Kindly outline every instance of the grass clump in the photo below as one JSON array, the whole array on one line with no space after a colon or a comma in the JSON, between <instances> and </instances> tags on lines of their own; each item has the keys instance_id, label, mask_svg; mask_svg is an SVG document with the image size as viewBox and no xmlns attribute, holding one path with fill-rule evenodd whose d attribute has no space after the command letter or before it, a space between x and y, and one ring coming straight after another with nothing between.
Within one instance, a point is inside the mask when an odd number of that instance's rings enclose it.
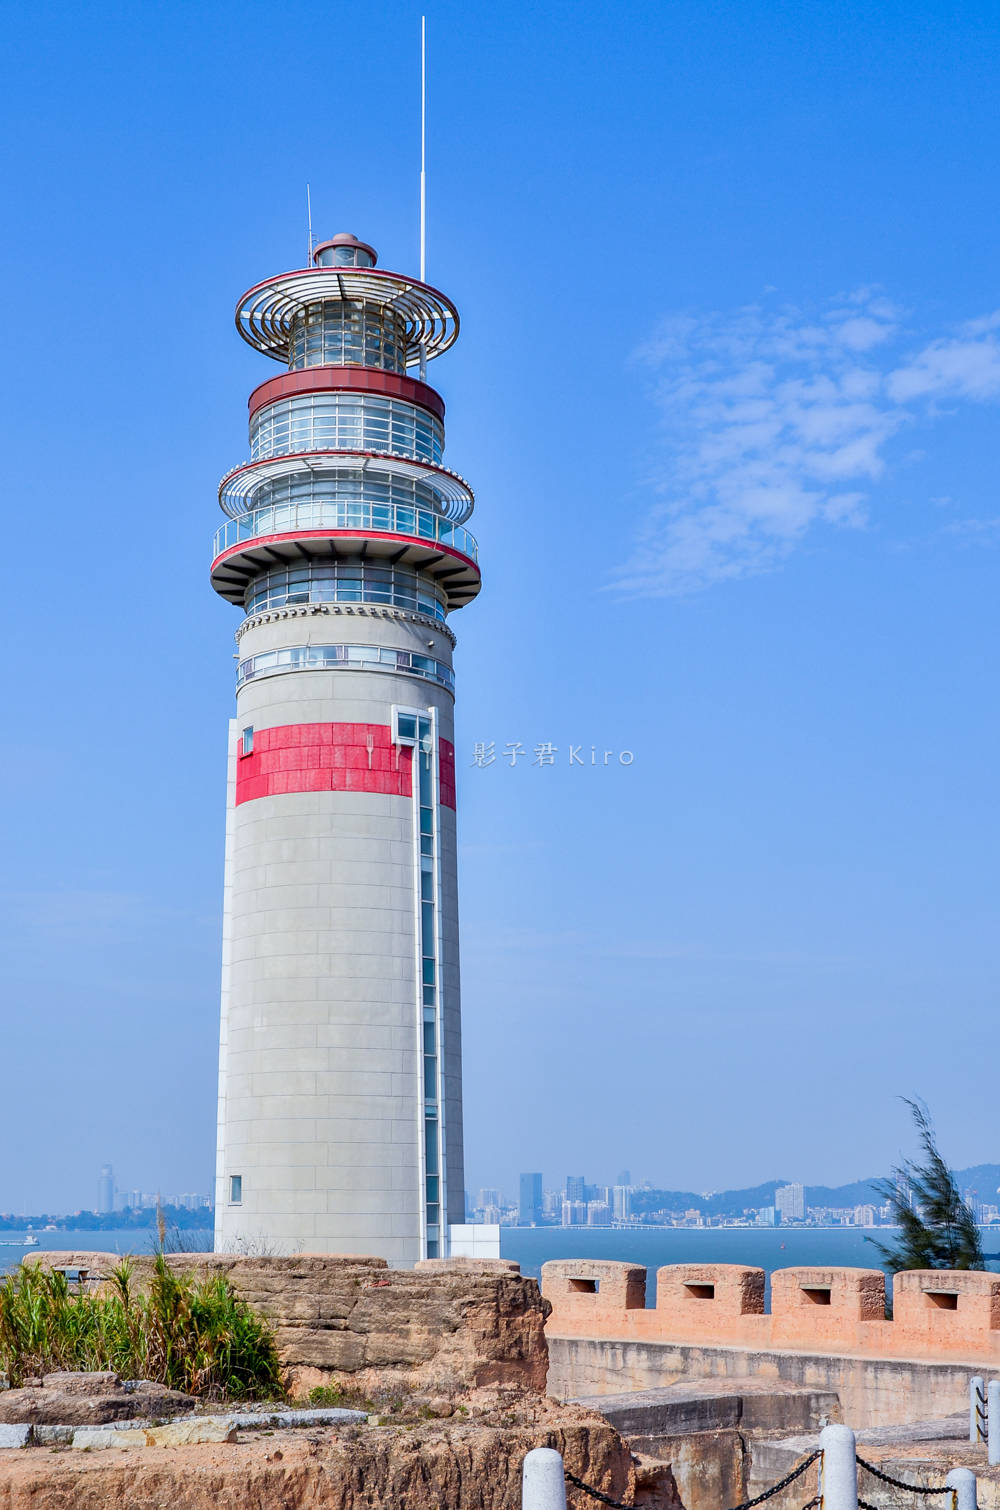
<instances>
[{"instance_id":1,"label":"grass clump","mask_svg":"<svg viewBox=\"0 0 1000 1510\"><path fill-rule=\"evenodd\" d=\"M285 1398L286 1389L272 1331L265 1320L234 1292L223 1275L199 1280L193 1274L174 1274L158 1253L147 1293L134 1292L132 1264L126 1259L113 1270L110 1287L100 1294L72 1293L64 1275L24 1264L0 1283L0 1368L13 1388L28 1378L60 1370L111 1370L126 1378L146 1378L200 1397L248 1400Z\"/></svg>"},{"instance_id":2,"label":"grass clump","mask_svg":"<svg viewBox=\"0 0 1000 1510\"><path fill-rule=\"evenodd\" d=\"M312 1388L309 1392L307 1398L310 1405L322 1408L345 1408L371 1410L373 1402L367 1398L361 1390L335 1385L324 1385Z\"/></svg>"}]
</instances>

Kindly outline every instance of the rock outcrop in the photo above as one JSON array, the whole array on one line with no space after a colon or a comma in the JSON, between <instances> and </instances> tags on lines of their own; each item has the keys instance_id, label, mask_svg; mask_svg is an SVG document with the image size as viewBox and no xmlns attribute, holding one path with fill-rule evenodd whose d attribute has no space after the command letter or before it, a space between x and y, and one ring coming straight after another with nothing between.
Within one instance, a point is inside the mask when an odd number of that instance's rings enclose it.
<instances>
[{"instance_id":1,"label":"rock outcrop","mask_svg":"<svg viewBox=\"0 0 1000 1510\"><path fill-rule=\"evenodd\" d=\"M0 1510L20 1510L35 1505L51 1510L105 1510L114 1505L136 1510L258 1510L265 1505L300 1510L370 1510L371 1505L404 1507L408 1510L520 1510L522 1457L533 1446L553 1446L563 1453L568 1470L617 1499L632 1502L636 1480L631 1456L615 1430L595 1413L549 1401L532 1392L501 1388L469 1395L465 1416L299 1432L241 1433L235 1443L123 1448L113 1453L0 1452ZM594 1502L571 1490L568 1503L576 1510L593 1510ZM668 1505L676 1501L646 1499L646 1503Z\"/></svg>"},{"instance_id":2,"label":"rock outcrop","mask_svg":"<svg viewBox=\"0 0 1000 1510\"><path fill-rule=\"evenodd\" d=\"M393 1270L382 1259L308 1255L293 1257L250 1257L208 1254L169 1255L166 1262L177 1271L225 1275L236 1291L270 1320L294 1392L300 1395L318 1385L338 1385L372 1398L388 1390L428 1390L453 1394L493 1384L513 1384L542 1394L545 1388L548 1357L543 1325L549 1310L535 1280L521 1276L517 1265L503 1261L429 1260L410 1270ZM100 1284L113 1261L104 1253L33 1254L29 1262L87 1273L86 1285ZM139 1287L148 1281L153 1259L136 1258L133 1279Z\"/></svg>"},{"instance_id":3,"label":"rock outcrop","mask_svg":"<svg viewBox=\"0 0 1000 1510\"><path fill-rule=\"evenodd\" d=\"M0 1422L39 1425L57 1424L82 1426L97 1425L128 1419L158 1419L194 1409L198 1402L194 1398L153 1381L131 1381L127 1387L116 1374L107 1372L59 1372L46 1375L36 1385L0 1391Z\"/></svg>"}]
</instances>

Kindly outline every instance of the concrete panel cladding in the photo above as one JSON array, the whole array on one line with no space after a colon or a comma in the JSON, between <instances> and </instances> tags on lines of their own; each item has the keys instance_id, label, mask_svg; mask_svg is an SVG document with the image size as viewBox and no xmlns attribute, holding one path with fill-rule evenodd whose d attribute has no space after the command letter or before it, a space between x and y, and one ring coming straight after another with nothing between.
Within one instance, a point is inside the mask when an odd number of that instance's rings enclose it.
<instances>
[{"instance_id":1,"label":"concrete panel cladding","mask_svg":"<svg viewBox=\"0 0 1000 1510\"><path fill-rule=\"evenodd\" d=\"M421 281L379 269L373 248L344 233L317 247L310 266L257 283L238 303L236 321L243 339L286 371L255 389L250 406L250 458L225 476L218 495L226 519L215 536L211 584L242 612L237 635L236 717L231 721L225 871L215 1248L227 1253L367 1254L400 1264L447 1257L449 1225L464 1220L455 796L453 635L447 619L479 592L478 547L466 524L474 505L470 485L443 464L445 403L426 381L426 363L448 349L459 331L457 311L446 297Z\"/></svg>"}]
</instances>

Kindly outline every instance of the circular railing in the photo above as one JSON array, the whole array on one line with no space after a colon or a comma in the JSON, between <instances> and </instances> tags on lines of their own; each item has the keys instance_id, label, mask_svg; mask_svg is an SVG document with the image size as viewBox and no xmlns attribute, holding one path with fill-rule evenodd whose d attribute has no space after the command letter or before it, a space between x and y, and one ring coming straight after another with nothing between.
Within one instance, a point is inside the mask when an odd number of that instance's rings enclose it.
<instances>
[{"instance_id":1,"label":"circular railing","mask_svg":"<svg viewBox=\"0 0 1000 1510\"><path fill-rule=\"evenodd\" d=\"M474 537L462 526L453 524L430 510L404 505L313 500L309 502L267 505L227 521L214 535L213 559L235 545L265 536L293 533L297 530L327 529L369 531L375 534L398 534L452 548L478 564L478 546Z\"/></svg>"},{"instance_id":2,"label":"circular railing","mask_svg":"<svg viewBox=\"0 0 1000 1510\"><path fill-rule=\"evenodd\" d=\"M294 321L311 304L336 298L386 308L400 321L407 367L442 354L456 341L460 322L456 308L443 293L417 280L378 268L313 267L285 273L264 281L245 293L236 308L236 324L242 338L257 350L288 364Z\"/></svg>"},{"instance_id":3,"label":"circular railing","mask_svg":"<svg viewBox=\"0 0 1000 1510\"><path fill-rule=\"evenodd\" d=\"M227 471L219 485L219 506L233 518L252 511L258 494L277 485L296 489L304 481L333 495L339 501L356 500L360 489L362 502L402 501L391 497L392 491L406 485L432 493L433 507L450 522L461 524L471 516L476 498L468 482L450 469L409 456L386 451L345 449L287 453L262 461L243 462ZM366 499L363 494L370 489L377 496Z\"/></svg>"}]
</instances>

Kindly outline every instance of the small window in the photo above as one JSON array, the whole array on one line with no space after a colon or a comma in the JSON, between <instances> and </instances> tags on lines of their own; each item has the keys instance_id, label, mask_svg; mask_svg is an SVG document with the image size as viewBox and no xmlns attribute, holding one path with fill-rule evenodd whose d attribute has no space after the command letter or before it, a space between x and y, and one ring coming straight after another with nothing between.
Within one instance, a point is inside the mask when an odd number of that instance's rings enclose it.
<instances>
[{"instance_id":1,"label":"small window","mask_svg":"<svg viewBox=\"0 0 1000 1510\"><path fill-rule=\"evenodd\" d=\"M400 744L414 744L416 740L416 715L397 712L396 742Z\"/></svg>"},{"instance_id":2,"label":"small window","mask_svg":"<svg viewBox=\"0 0 1000 1510\"><path fill-rule=\"evenodd\" d=\"M692 1283L684 1285L684 1290L689 1297L701 1300L714 1300L715 1296L715 1288L714 1283Z\"/></svg>"},{"instance_id":3,"label":"small window","mask_svg":"<svg viewBox=\"0 0 1000 1510\"><path fill-rule=\"evenodd\" d=\"M951 1292L934 1291L926 1293L928 1302L933 1306L940 1309L957 1310L959 1297L957 1293Z\"/></svg>"},{"instance_id":4,"label":"small window","mask_svg":"<svg viewBox=\"0 0 1000 1510\"><path fill-rule=\"evenodd\" d=\"M239 1175L230 1175L230 1193L229 1198L230 1204L240 1204L242 1201L242 1177Z\"/></svg>"},{"instance_id":5,"label":"small window","mask_svg":"<svg viewBox=\"0 0 1000 1510\"><path fill-rule=\"evenodd\" d=\"M802 1293L807 1301L817 1305L829 1306L832 1302L831 1289L826 1287L812 1287L802 1286Z\"/></svg>"},{"instance_id":6,"label":"small window","mask_svg":"<svg viewBox=\"0 0 1000 1510\"><path fill-rule=\"evenodd\" d=\"M253 745L254 731L252 726L248 726L241 732L240 753L242 757L250 756L253 751Z\"/></svg>"},{"instance_id":7,"label":"small window","mask_svg":"<svg viewBox=\"0 0 1000 1510\"><path fill-rule=\"evenodd\" d=\"M571 1291L588 1294L594 1294L598 1293L599 1287L599 1281L592 1279L569 1279L569 1286Z\"/></svg>"}]
</instances>

